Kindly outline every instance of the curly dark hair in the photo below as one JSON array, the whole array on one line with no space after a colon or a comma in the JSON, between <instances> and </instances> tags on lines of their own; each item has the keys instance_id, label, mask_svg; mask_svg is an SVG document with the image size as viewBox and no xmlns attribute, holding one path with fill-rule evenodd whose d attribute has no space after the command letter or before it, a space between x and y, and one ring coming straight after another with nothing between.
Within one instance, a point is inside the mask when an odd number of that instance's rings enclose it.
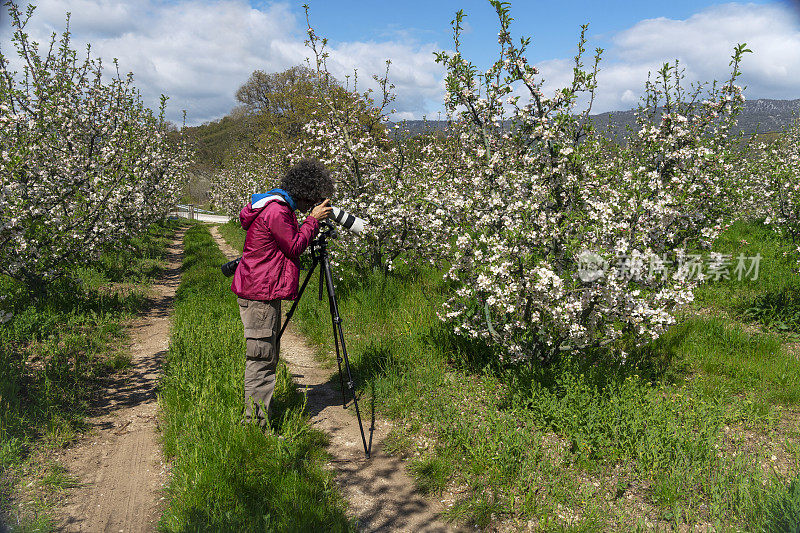
<instances>
[{"instance_id":1,"label":"curly dark hair","mask_svg":"<svg viewBox=\"0 0 800 533\"><path fill-rule=\"evenodd\" d=\"M289 193L293 199L308 202L314 205L333 195L334 187L330 171L316 159L310 158L303 158L286 172L281 181L281 188Z\"/></svg>"}]
</instances>

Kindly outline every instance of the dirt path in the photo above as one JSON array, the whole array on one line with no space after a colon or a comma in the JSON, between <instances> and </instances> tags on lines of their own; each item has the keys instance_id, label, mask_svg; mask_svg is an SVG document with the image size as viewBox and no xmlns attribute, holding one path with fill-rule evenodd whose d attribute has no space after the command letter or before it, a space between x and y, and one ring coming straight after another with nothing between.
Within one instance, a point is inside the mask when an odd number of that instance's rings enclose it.
<instances>
[{"instance_id":1,"label":"dirt path","mask_svg":"<svg viewBox=\"0 0 800 533\"><path fill-rule=\"evenodd\" d=\"M61 531L100 532L154 532L160 513L163 486L167 474L157 436L157 387L162 359L168 347L170 320L175 292L180 280L183 231L169 247L164 274L153 284L149 305L143 314L128 326L131 336L132 369L106 385L93 406L93 416L87 421L93 429L81 443L63 452L57 459L80 484L71 490L57 518L57 529Z\"/></svg>"},{"instance_id":2,"label":"dirt path","mask_svg":"<svg viewBox=\"0 0 800 533\"><path fill-rule=\"evenodd\" d=\"M333 458L329 466L335 471L337 483L350 504L351 513L359 519L360 530L374 532L448 532L460 530L452 525L436 519L443 508L439 502L425 497L415 489L413 481L407 474L402 460L383 453L383 441L389 429L388 423L376 420L370 459L365 459L359 427L351 406L344 410L341 402L342 398L338 383L334 386L328 383L332 373L330 369L322 368L314 355L314 351L296 332L291 323L281 339L280 357L288 366L296 382L308 397L307 409L313 425L330 435L331 441L328 450ZM232 259L241 255L224 241L217 229L213 227L211 232L224 254ZM369 439L370 415L369 405L359 402L366 438ZM284 314L289 306L284 306Z\"/></svg>"}]
</instances>

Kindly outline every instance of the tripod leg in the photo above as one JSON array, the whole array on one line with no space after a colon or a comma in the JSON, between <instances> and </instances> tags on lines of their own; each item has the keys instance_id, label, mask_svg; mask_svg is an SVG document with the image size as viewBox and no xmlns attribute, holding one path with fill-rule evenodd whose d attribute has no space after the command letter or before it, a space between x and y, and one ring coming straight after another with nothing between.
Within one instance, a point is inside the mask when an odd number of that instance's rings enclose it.
<instances>
[{"instance_id":1,"label":"tripod leg","mask_svg":"<svg viewBox=\"0 0 800 533\"><path fill-rule=\"evenodd\" d=\"M334 342L336 352L336 356L339 373L342 396L343 408L347 408L347 402L345 394L345 388L344 379L342 371L342 358L340 354L340 340L344 343L340 336L340 331L337 329L336 316L334 308L335 303L332 299L333 288L332 285L328 289L330 313L332 321ZM323 286L324 283L328 283L327 278L324 274L324 268L320 270L320 300Z\"/></svg>"},{"instance_id":2,"label":"tripod leg","mask_svg":"<svg viewBox=\"0 0 800 533\"><path fill-rule=\"evenodd\" d=\"M371 422L369 430L370 434L368 449L371 450L373 438L375 427L375 382L374 378L371 382Z\"/></svg>"},{"instance_id":3,"label":"tripod leg","mask_svg":"<svg viewBox=\"0 0 800 533\"><path fill-rule=\"evenodd\" d=\"M320 261L315 257L309 270L299 291L296 299L293 303L285 318L284 323L281 328L278 337L278 343L283 334L297 307L312 275L319 262Z\"/></svg>"},{"instance_id":4,"label":"tripod leg","mask_svg":"<svg viewBox=\"0 0 800 533\"><path fill-rule=\"evenodd\" d=\"M355 386L347 353L342 328L342 320L339 314L338 309L330 266L327 256L323 254L320 259L321 265L321 275L324 274L326 282L335 334L338 333L338 340L341 344L341 352L348 378L347 386L350 391L352 396L366 457L370 458L370 451L367 445L355 391Z\"/></svg>"}]
</instances>

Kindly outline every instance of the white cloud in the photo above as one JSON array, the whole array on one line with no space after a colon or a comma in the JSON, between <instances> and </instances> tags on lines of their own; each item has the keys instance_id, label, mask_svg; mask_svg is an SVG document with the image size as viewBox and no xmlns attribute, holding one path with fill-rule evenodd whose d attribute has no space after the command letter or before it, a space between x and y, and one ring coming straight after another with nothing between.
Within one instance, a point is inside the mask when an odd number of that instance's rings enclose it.
<instances>
[{"instance_id":1,"label":"white cloud","mask_svg":"<svg viewBox=\"0 0 800 533\"><path fill-rule=\"evenodd\" d=\"M257 69L275 72L303 63L309 52L304 45L305 29L286 3L274 3L259 10L240 0L185 0L174 3L165 3L159 0L39 0L35 14L27 29L39 42L46 42L50 33L63 31L66 12L71 12L70 28L74 47L80 49L91 42L93 55L101 57L108 66L112 58L118 58L121 72L134 72L135 81L148 105L155 108L162 93L169 96L168 118L179 123L182 109L186 109L188 124L196 124L224 116L235 104L234 92ZM392 105L405 116L424 114L431 99L440 102L443 89L441 68L433 62L433 45L388 41L343 43L330 49L329 68L339 80L358 69L360 88L376 88L371 75L383 73L386 59L391 58L390 79L396 86L397 100ZM0 47L6 53L10 52L9 33L7 29L0 34Z\"/></svg>"},{"instance_id":2,"label":"white cloud","mask_svg":"<svg viewBox=\"0 0 800 533\"><path fill-rule=\"evenodd\" d=\"M634 92L629 89L624 91L620 98L621 102L623 102L627 104L634 104L637 100L637 98Z\"/></svg>"},{"instance_id":3,"label":"white cloud","mask_svg":"<svg viewBox=\"0 0 800 533\"><path fill-rule=\"evenodd\" d=\"M70 30L77 35L90 35L94 37L103 37L137 30L141 28L146 19L146 3L134 2L118 2L107 0L73 0L68 2L60 1L33 2L37 6L33 20L37 29L43 28L50 32L56 31L60 33L64 29L65 16L68 11L71 15Z\"/></svg>"},{"instance_id":4,"label":"white cloud","mask_svg":"<svg viewBox=\"0 0 800 533\"><path fill-rule=\"evenodd\" d=\"M394 121L399 122L405 120L413 120L417 118L415 114L410 112L397 112L392 118Z\"/></svg>"},{"instance_id":5,"label":"white cloud","mask_svg":"<svg viewBox=\"0 0 800 533\"><path fill-rule=\"evenodd\" d=\"M65 13L72 12L70 26L77 49L91 42L93 53L109 64L112 58L118 58L122 72L132 71L147 104L155 107L161 92L169 96L168 118L179 123L182 109L186 109L189 125L222 117L235 105L234 93L255 69L275 72L303 62L309 51L304 47L305 23L282 1L255 8L243 0L40 0L28 31L44 43L51 32L63 30ZM795 10L783 3L761 5L747 4L725 4L706 9L682 21L662 18L644 20L614 36L602 62L594 112L631 108L640 98L648 71L655 72L664 62L678 59L686 69L686 81L722 80L728 75L728 60L735 43L744 42L754 51L743 59L741 83L748 86L747 98L800 98L800 28ZM401 30L381 41L338 43L330 48L329 69L340 80L358 68L360 88L376 87L370 76L383 73L386 59L391 58L390 81L396 85L395 119L429 116L433 119L442 107L444 84L442 67L434 62L433 51L441 49L437 44L413 39ZM553 59L537 64L546 80L545 92L570 84L572 69L571 59ZM11 50L6 20L0 30L0 47L6 54Z\"/></svg>"},{"instance_id":6,"label":"white cloud","mask_svg":"<svg viewBox=\"0 0 800 533\"><path fill-rule=\"evenodd\" d=\"M370 78L374 74L383 75L386 68L386 59L391 59L389 70L389 80L395 87L396 100L390 105L399 112L392 118L396 120L413 116L420 117L429 109L428 102L435 101L436 105L441 105L444 91L443 68L435 64L433 54L437 49L431 44L418 45L412 49L406 44L394 42L355 42L343 44L331 50L331 57L328 63L328 68L337 79L344 80L347 75L352 83L354 67L358 69L358 80L359 88L377 88Z\"/></svg>"},{"instance_id":7,"label":"white cloud","mask_svg":"<svg viewBox=\"0 0 800 533\"><path fill-rule=\"evenodd\" d=\"M729 60L737 43L745 43L754 53L745 55L741 67L743 73L737 83L747 86L746 95L749 99L762 98L800 99L800 25L795 11L786 4L769 4L763 5L730 3L711 7L684 20L661 18L642 21L613 37L612 44L600 64L597 97L593 111L598 112L631 108L643 94L644 83L649 72L655 73L665 62L673 62L677 59L685 71L687 88L690 82L724 81L730 76ZM545 87L550 90L560 86L549 82L555 78L561 85L570 78L572 65L564 61L548 61L540 65L543 76L552 78Z\"/></svg>"}]
</instances>

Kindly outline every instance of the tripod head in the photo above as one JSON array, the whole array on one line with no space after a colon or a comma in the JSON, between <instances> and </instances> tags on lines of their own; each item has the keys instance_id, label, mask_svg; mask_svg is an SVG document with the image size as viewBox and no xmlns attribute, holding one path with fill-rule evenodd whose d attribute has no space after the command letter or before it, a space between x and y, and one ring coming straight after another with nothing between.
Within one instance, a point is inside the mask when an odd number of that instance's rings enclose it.
<instances>
[{"instance_id":1,"label":"tripod head","mask_svg":"<svg viewBox=\"0 0 800 533\"><path fill-rule=\"evenodd\" d=\"M327 249L328 239L334 239L338 237L338 233L332 223L327 220L323 220L320 224L320 230L316 238L312 241L311 250L312 258L321 257L327 254Z\"/></svg>"},{"instance_id":2,"label":"tripod head","mask_svg":"<svg viewBox=\"0 0 800 533\"><path fill-rule=\"evenodd\" d=\"M326 219L321 222L321 226L318 238L323 240L329 238L338 238L338 233L333 223L330 220Z\"/></svg>"}]
</instances>

